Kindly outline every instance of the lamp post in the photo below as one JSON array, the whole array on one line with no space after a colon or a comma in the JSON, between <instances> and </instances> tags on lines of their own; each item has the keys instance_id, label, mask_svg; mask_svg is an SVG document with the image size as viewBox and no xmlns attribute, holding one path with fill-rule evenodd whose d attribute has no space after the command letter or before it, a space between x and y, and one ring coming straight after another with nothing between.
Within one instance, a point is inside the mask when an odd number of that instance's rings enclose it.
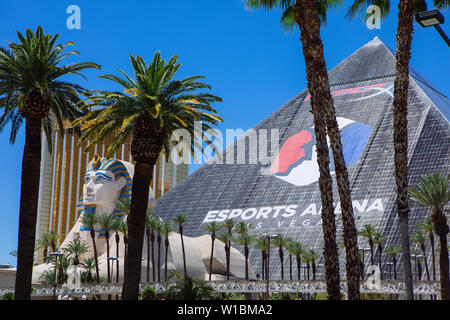
<instances>
[{"instance_id":1,"label":"lamp post","mask_svg":"<svg viewBox=\"0 0 450 320\"><path fill-rule=\"evenodd\" d=\"M416 21L424 28L432 26L436 29L443 39L447 44L450 48L450 41L446 34L445 33L439 25L444 23L444 17L439 11L435 9L435 10L426 11L417 13L415 15Z\"/></svg>"},{"instance_id":2,"label":"lamp post","mask_svg":"<svg viewBox=\"0 0 450 320\"><path fill-rule=\"evenodd\" d=\"M55 258L55 267L54 284L54 296L53 294L54 299L56 299L56 295L57 279L57 274L58 270L57 267L58 257L63 255L63 253L57 252L53 252L48 255L56 257Z\"/></svg>"},{"instance_id":3,"label":"lamp post","mask_svg":"<svg viewBox=\"0 0 450 320\"><path fill-rule=\"evenodd\" d=\"M266 299L270 298L269 297L269 271L270 253L270 240L278 238L278 235L274 235L264 234L259 237L262 239L267 239L268 246L267 253L266 272Z\"/></svg>"}]
</instances>

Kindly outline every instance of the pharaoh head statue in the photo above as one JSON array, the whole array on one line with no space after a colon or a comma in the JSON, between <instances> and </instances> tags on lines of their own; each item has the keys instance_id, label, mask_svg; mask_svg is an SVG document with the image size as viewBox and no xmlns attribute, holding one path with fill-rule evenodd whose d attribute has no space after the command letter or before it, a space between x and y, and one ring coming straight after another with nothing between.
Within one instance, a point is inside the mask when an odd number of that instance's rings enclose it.
<instances>
[{"instance_id":1,"label":"pharaoh head statue","mask_svg":"<svg viewBox=\"0 0 450 320\"><path fill-rule=\"evenodd\" d=\"M132 176L134 172L133 164L116 159L101 158L97 155L95 155L88 165L84 180L83 193L82 202L84 206L94 206L100 209L101 212L111 214L114 210L116 201L122 199L131 197L131 186Z\"/></svg>"}]
</instances>

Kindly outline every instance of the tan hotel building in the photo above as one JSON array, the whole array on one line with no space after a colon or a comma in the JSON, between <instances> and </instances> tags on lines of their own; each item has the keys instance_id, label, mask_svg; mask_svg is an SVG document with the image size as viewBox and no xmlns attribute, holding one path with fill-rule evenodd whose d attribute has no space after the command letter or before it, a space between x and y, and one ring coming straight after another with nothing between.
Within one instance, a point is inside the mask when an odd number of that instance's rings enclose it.
<instances>
[{"instance_id":1,"label":"tan hotel building","mask_svg":"<svg viewBox=\"0 0 450 320\"><path fill-rule=\"evenodd\" d=\"M60 234L60 244L78 219L78 212L76 208L76 203L82 196L84 174L88 163L94 154L104 157L113 137L108 137L101 144L97 144L91 152L86 153L78 145L79 139L71 126L67 121L64 136L57 130L53 136L53 151L49 153L46 137L43 133L42 145L40 185L36 239L41 235L53 230ZM161 154L154 169L153 179L151 185L157 199L188 176L188 164L177 165L167 162ZM130 139L115 153L115 158L126 161L132 162L130 151ZM42 263L43 250L39 250L36 257L38 263Z\"/></svg>"}]
</instances>

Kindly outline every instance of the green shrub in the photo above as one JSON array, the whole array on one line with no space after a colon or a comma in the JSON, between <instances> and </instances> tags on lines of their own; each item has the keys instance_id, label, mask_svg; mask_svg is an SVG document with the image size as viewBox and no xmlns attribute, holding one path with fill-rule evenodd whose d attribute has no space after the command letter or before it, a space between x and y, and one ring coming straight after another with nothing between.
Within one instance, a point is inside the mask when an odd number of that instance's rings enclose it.
<instances>
[{"instance_id":1,"label":"green shrub","mask_svg":"<svg viewBox=\"0 0 450 320\"><path fill-rule=\"evenodd\" d=\"M3 293L2 300L14 300L14 294L13 292L9 292L4 294Z\"/></svg>"},{"instance_id":2,"label":"green shrub","mask_svg":"<svg viewBox=\"0 0 450 320\"><path fill-rule=\"evenodd\" d=\"M143 300L155 300L157 299L157 295L156 291L153 287L149 286L145 286L147 287L144 287L141 293L140 299Z\"/></svg>"}]
</instances>

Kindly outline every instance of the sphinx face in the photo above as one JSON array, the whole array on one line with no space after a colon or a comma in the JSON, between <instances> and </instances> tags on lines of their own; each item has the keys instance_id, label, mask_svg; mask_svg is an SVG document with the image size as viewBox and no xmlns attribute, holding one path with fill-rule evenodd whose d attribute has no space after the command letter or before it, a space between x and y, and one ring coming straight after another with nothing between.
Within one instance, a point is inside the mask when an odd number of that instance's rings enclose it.
<instances>
[{"instance_id":1,"label":"sphinx face","mask_svg":"<svg viewBox=\"0 0 450 320\"><path fill-rule=\"evenodd\" d=\"M97 170L93 171L88 171L85 176L84 180L83 193L83 201L84 205L90 205L105 206L114 204L118 200L121 190L125 184L125 180L122 176L117 180L114 179L114 175L110 171L102 170Z\"/></svg>"}]
</instances>

